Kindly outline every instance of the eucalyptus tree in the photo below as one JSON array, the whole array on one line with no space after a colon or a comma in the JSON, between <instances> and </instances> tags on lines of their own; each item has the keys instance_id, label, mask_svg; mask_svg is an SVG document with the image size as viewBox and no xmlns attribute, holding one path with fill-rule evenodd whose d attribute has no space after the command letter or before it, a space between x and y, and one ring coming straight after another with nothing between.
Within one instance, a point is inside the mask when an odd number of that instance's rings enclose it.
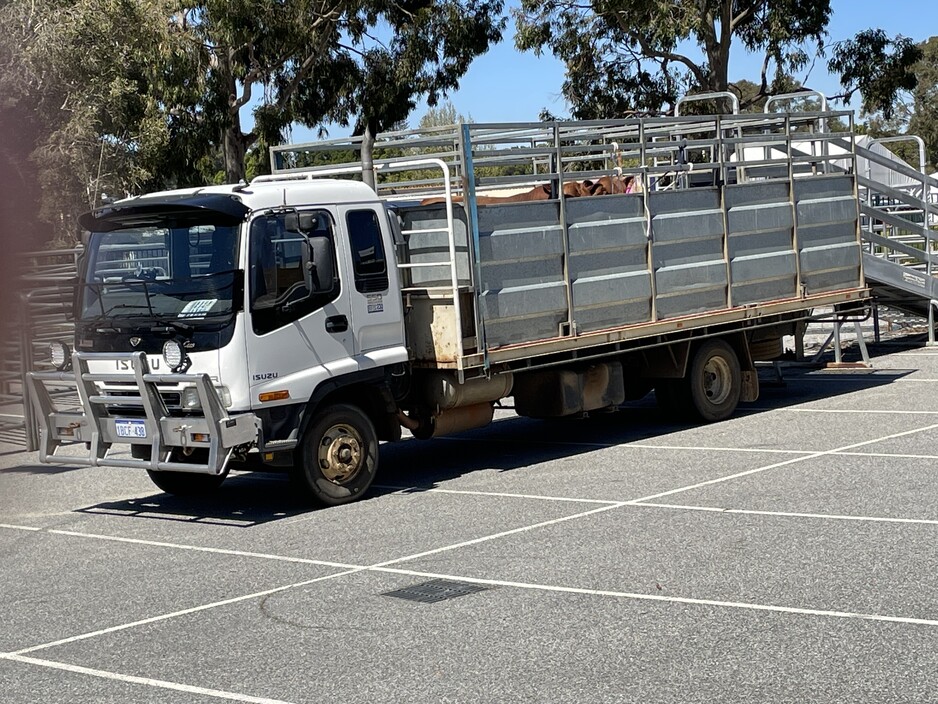
<instances>
[{"instance_id":1,"label":"eucalyptus tree","mask_svg":"<svg viewBox=\"0 0 938 704\"><path fill-rule=\"evenodd\" d=\"M201 57L194 78L202 87L201 99L188 110L199 118L192 126L214 125L220 134L226 177L231 182L245 176L245 153L257 141L276 144L290 125L297 123L314 128L327 123L350 124L370 142L376 133L406 118L422 95L433 105L446 91L456 87L473 59L501 38L503 0L202 0L175 14L175 27ZM245 109L253 110L254 128L245 130L241 119Z\"/></svg>"},{"instance_id":2,"label":"eucalyptus tree","mask_svg":"<svg viewBox=\"0 0 938 704\"><path fill-rule=\"evenodd\" d=\"M658 111L686 93L729 90L730 53L736 46L763 56L757 91L749 97L753 103L768 95L773 84L810 66L825 50L831 13L831 0L592 0L586 3L569 0L523 0L515 14L518 49L540 52L549 51L566 64L568 73L562 91L577 117L609 117L636 111ZM835 51L834 59L846 81L845 92L857 89L879 108L895 96L884 89L917 59L913 43L903 39L889 40L875 33L862 33ZM878 69L889 68L889 81L875 81Z\"/></svg>"},{"instance_id":3,"label":"eucalyptus tree","mask_svg":"<svg viewBox=\"0 0 938 704\"><path fill-rule=\"evenodd\" d=\"M39 185L44 195L34 209L44 222L56 225L58 232L71 233L72 215L97 203L103 195L124 195L153 181L159 157L167 150L169 138L163 108L151 91L154 68L162 63L162 54L170 49L166 41L166 16L161 2L131 2L124 0L11 0L0 6L0 51L5 69L0 74L0 92L10 124L6 136L24 178Z\"/></svg>"},{"instance_id":4,"label":"eucalyptus tree","mask_svg":"<svg viewBox=\"0 0 938 704\"><path fill-rule=\"evenodd\" d=\"M41 186L42 219L68 231L75 214L99 203L104 194L114 197L156 188L195 185L221 180L233 182L245 177L248 154L254 171L264 144L277 144L293 123L316 127L331 123L355 124L362 133L374 133L405 118L421 95L432 103L457 84L472 60L500 38L504 23L502 0L0 0L0 54L4 67L0 80L0 118L15 113L28 163L37 165L32 179ZM254 124L243 122L249 113Z\"/></svg>"}]
</instances>

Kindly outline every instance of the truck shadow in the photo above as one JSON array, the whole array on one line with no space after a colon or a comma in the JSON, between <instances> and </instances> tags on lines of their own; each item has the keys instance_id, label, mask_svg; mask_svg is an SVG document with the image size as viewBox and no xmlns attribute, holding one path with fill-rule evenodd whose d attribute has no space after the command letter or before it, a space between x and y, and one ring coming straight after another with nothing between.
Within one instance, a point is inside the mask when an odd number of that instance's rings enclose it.
<instances>
[{"instance_id":1,"label":"truck shadow","mask_svg":"<svg viewBox=\"0 0 938 704\"><path fill-rule=\"evenodd\" d=\"M408 441L384 447L381 467L376 483L383 489L373 491L373 495L394 490L390 487L431 488L437 484L474 471L486 470L507 471L597 451L610 447L650 441L661 441L669 436L712 426L670 418L658 408L653 393L643 399L623 406L617 412L590 414L586 417L551 420L535 420L514 416L502 419L487 427L451 437L424 441ZM761 394L758 402L740 405L734 417L725 422L730 423L776 410L887 386L915 370L854 371L822 372L806 369L787 369L782 380L777 379L771 369L760 371Z\"/></svg>"},{"instance_id":2,"label":"truck shadow","mask_svg":"<svg viewBox=\"0 0 938 704\"><path fill-rule=\"evenodd\" d=\"M672 420L657 408L653 393L612 413L595 413L583 418L535 420L507 414L487 427L450 437L423 441L410 439L382 446L378 476L365 501L401 491L421 491L474 471L510 471L541 463L578 456L611 447L658 439L698 428L701 424ZM292 487L285 474L235 473L212 495L201 497L178 497L160 493L133 499L99 503L76 512L247 528L316 511ZM761 395L756 404L741 404L736 415L725 423L779 409L890 385L914 370L897 370L845 372L823 372L795 369L786 371L784 380L778 381L770 369L760 373Z\"/></svg>"},{"instance_id":3,"label":"truck shadow","mask_svg":"<svg viewBox=\"0 0 938 704\"><path fill-rule=\"evenodd\" d=\"M301 515L311 510L309 504L293 491L286 475L261 473L237 473L231 475L216 492L203 496L176 496L160 492L144 497L98 503L75 511L79 513L223 526L234 528L248 528Z\"/></svg>"}]
</instances>

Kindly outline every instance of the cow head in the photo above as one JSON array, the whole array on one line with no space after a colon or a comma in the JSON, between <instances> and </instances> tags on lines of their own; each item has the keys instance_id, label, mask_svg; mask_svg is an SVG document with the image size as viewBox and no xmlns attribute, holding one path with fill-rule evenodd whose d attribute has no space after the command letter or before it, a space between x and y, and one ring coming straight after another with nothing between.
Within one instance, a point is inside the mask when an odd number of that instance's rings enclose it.
<instances>
[{"instance_id":1,"label":"cow head","mask_svg":"<svg viewBox=\"0 0 938 704\"><path fill-rule=\"evenodd\" d=\"M587 195L592 196L613 194L626 192L627 186L632 177L618 176L603 176L595 180L586 180L582 182L582 187L583 195Z\"/></svg>"}]
</instances>

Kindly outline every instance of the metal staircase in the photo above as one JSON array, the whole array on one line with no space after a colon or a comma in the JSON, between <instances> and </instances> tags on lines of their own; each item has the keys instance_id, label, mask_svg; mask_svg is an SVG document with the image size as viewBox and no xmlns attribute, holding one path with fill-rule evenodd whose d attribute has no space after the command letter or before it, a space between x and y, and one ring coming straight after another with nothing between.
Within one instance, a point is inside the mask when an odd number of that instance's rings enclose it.
<instances>
[{"instance_id":1,"label":"metal staircase","mask_svg":"<svg viewBox=\"0 0 938 704\"><path fill-rule=\"evenodd\" d=\"M934 311L938 301L938 270L935 266L938 243L938 208L934 200L938 190L938 181L898 160L868 148L857 146L857 160L865 275L876 300L879 304L928 318L930 331L929 341L934 343ZM863 163L871 166L864 175Z\"/></svg>"}]
</instances>

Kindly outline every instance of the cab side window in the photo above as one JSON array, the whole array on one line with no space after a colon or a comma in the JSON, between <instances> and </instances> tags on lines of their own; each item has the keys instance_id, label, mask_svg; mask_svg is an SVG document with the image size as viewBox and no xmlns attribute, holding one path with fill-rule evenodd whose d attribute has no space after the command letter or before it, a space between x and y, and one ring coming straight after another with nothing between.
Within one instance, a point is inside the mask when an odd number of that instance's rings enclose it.
<instances>
[{"instance_id":1,"label":"cab side window","mask_svg":"<svg viewBox=\"0 0 938 704\"><path fill-rule=\"evenodd\" d=\"M372 210L356 210L348 213L347 218L356 290L362 293L386 291L389 287L386 257L377 214Z\"/></svg>"},{"instance_id":2,"label":"cab side window","mask_svg":"<svg viewBox=\"0 0 938 704\"><path fill-rule=\"evenodd\" d=\"M333 228L330 216L324 212L314 212L312 221L314 229L303 231L296 229L296 213L273 213L260 216L253 221L250 232L250 255L249 278L252 324L255 333L263 334L299 319L336 299L340 291L336 261ZM326 238L331 255L323 262L312 261L309 238ZM324 290L318 281L330 278L317 275L331 273L331 286ZM317 267L329 266L330 272L317 272ZM314 276L306 276L310 269ZM313 291L307 285L312 281Z\"/></svg>"}]
</instances>

